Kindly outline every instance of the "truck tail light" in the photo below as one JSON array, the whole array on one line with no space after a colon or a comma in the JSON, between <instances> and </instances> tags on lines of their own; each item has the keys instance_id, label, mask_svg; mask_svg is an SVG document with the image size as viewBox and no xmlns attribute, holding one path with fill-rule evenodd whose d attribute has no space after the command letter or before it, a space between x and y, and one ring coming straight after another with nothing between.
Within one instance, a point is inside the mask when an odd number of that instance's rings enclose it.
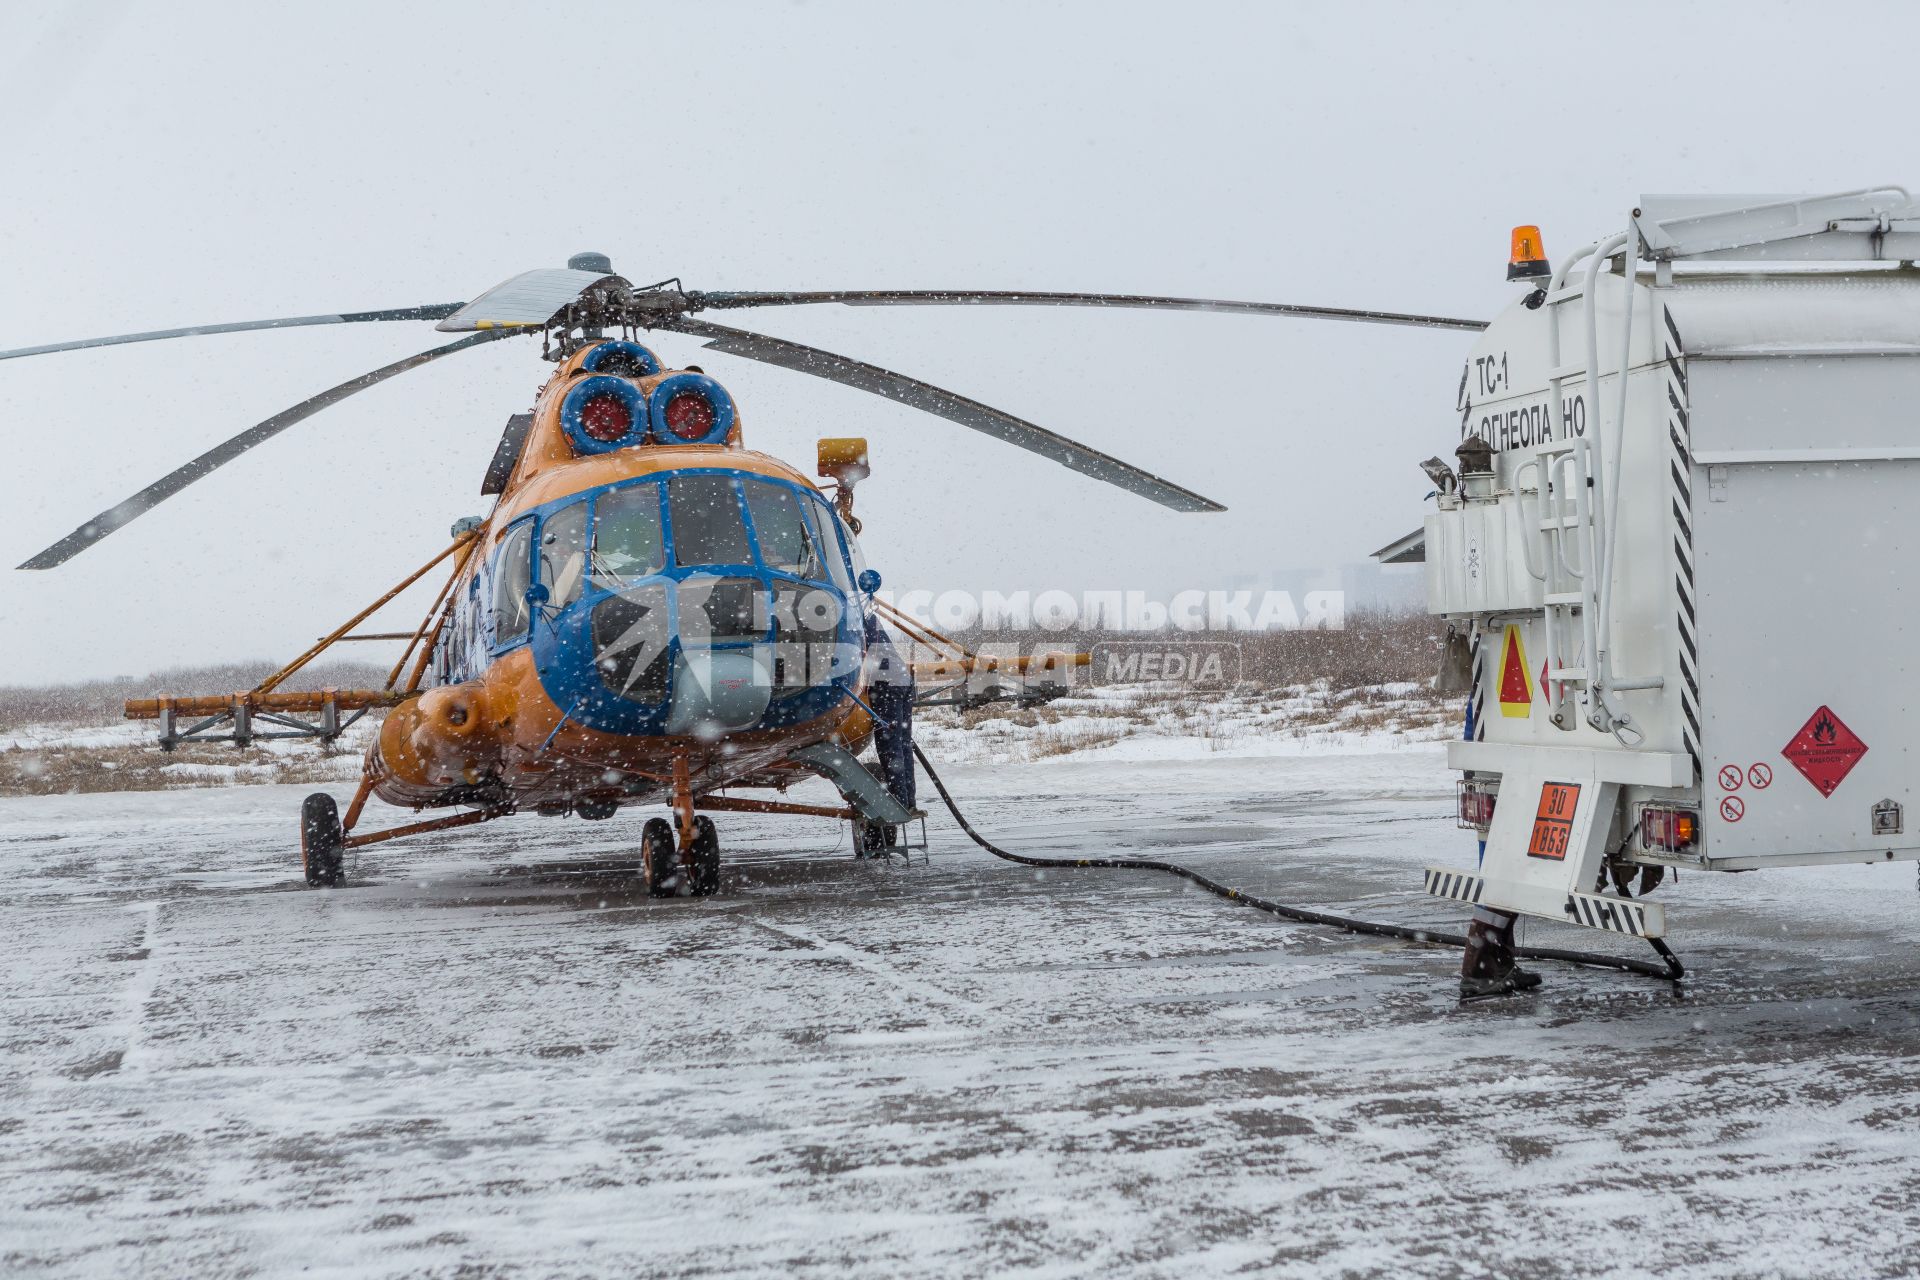
<instances>
[{"instance_id":1,"label":"truck tail light","mask_svg":"<svg viewBox=\"0 0 1920 1280\"><path fill-rule=\"evenodd\" d=\"M1497 792L1464 780L1458 784L1458 825L1463 829L1471 829L1484 832L1490 827L1494 812Z\"/></svg>"},{"instance_id":2,"label":"truck tail light","mask_svg":"<svg viewBox=\"0 0 1920 1280\"><path fill-rule=\"evenodd\" d=\"M1650 849L1674 852L1689 848L1696 844L1698 837L1698 814L1689 810L1648 806L1641 813L1641 837L1643 845Z\"/></svg>"}]
</instances>

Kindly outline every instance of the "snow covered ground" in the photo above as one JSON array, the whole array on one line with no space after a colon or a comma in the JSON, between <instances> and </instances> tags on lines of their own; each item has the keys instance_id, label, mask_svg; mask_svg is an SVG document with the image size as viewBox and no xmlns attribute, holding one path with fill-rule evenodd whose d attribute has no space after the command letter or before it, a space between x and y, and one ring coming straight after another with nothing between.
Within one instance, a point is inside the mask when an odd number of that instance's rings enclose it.
<instances>
[{"instance_id":1,"label":"snow covered ground","mask_svg":"<svg viewBox=\"0 0 1920 1280\"><path fill-rule=\"evenodd\" d=\"M1681 993L1641 978L1552 966L1538 995L1460 1007L1452 994L1456 954L1289 925L1144 872L1030 870L989 858L936 816L926 863L854 863L832 822L721 816L730 867L712 900L649 902L630 874L641 812L600 824L527 817L364 851L343 890L309 891L294 876L296 786L0 799L0 961L0 1271L8 1275L647 1276L1856 1276L1909 1274L1920 1262L1920 969L1908 941L1919 901L1910 865L1685 878L1663 894L1691 977ZM978 826L1031 853L1174 856L1256 892L1398 920L1456 924L1457 912L1417 892L1422 862L1468 859L1437 746L1368 750L1336 744L1283 754L1171 748L1139 760L1122 745L1020 765L959 764L944 772ZM1592 935L1535 926L1530 937L1606 947Z\"/></svg>"}]
</instances>

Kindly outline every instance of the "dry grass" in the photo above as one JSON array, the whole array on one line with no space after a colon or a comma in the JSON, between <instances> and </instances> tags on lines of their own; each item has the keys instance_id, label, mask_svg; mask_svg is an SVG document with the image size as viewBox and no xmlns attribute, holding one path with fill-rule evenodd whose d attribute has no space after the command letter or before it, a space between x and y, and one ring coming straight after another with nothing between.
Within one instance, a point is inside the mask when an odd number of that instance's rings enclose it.
<instances>
[{"instance_id":1,"label":"dry grass","mask_svg":"<svg viewBox=\"0 0 1920 1280\"><path fill-rule=\"evenodd\" d=\"M61 742L61 729L128 728L122 714L125 699L171 694L216 694L248 689L279 668L279 663L265 662L171 669L142 677L122 677L47 687L0 687L0 735L52 737L45 745L26 740L0 746L0 795L32 795L118 791L149 791L254 783L320 784L353 779L366 740L361 729L330 749L316 744L258 743L243 749L217 744L183 745L170 754L132 735L105 744ZM381 686L390 668L366 663L337 662L305 669L283 685L289 690Z\"/></svg>"},{"instance_id":2,"label":"dry grass","mask_svg":"<svg viewBox=\"0 0 1920 1280\"><path fill-rule=\"evenodd\" d=\"M1321 740L1330 735L1376 735L1408 741L1437 740L1458 731L1459 701L1435 696L1430 687L1440 659L1442 630L1433 618L1412 612L1351 613L1342 631L1113 633L1085 631L1047 637L1038 647L1090 649L1103 642L1230 643L1240 650L1241 679L1230 688L1204 688L1170 682L1113 688L1081 687L1065 698L1036 708L996 704L964 711L931 710L922 719L934 731L953 735L946 745L964 758L1018 760L1044 758L1097 748L1135 734L1203 740L1210 750L1227 751L1255 739ZM957 638L972 646L1008 643L1009 636L979 633Z\"/></svg>"},{"instance_id":3,"label":"dry grass","mask_svg":"<svg viewBox=\"0 0 1920 1280\"><path fill-rule=\"evenodd\" d=\"M1022 651L1089 650L1103 643L1165 642L1171 647L1193 644L1229 644L1240 652L1242 681L1263 690L1305 686L1323 682L1340 689L1431 680L1439 668L1445 623L1424 613L1392 611L1358 611L1348 614L1343 630L1249 631L1202 631L1114 632L1084 628L1053 635L980 631L956 633L953 639L970 648L1018 645Z\"/></svg>"},{"instance_id":4,"label":"dry grass","mask_svg":"<svg viewBox=\"0 0 1920 1280\"><path fill-rule=\"evenodd\" d=\"M359 753L353 750L329 750L316 745L304 747L298 753L274 752L258 746L244 750L216 745L183 746L168 754L151 745L96 747L13 747L0 750L0 795L33 795L170 790L225 785L268 783L323 784L352 780L358 775Z\"/></svg>"}]
</instances>

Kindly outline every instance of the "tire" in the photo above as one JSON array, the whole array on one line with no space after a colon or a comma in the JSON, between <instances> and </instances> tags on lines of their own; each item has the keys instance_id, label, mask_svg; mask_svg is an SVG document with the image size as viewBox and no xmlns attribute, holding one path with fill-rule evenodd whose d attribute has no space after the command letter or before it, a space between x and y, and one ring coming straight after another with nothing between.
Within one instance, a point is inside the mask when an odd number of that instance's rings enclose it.
<instances>
[{"instance_id":1,"label":"tire","mask_svg":"<svg viewBox=\"0 0 1920 1280\"><path fill-rule=\"evenodd\" d=\"M718 890L720 875L720 850L715 825L709 817L701 814L695 818L696 835L691 849L692 861L692 895L698 897L710 896Z\"/></svg>"},{"instance_id":2,"label":"tire","mask_svg":"<svg viewBox=\"0 0 1920 1280\"><path fill-rule=\"evenodd\" d=\"M307 885L315 887L337 887L343 883L344 833L334 798L327 793L315 793L304 799L301 814L301 851L303 872Z\"/></svg>"},{"instance_id":3,"label":"tire","mask_svg":"<svg viewBox=\"0 0 1920 1280\"><path fill-rule=\"evenodd\" d=\"M682 878L677 848L671 824L666 819L652 818L645 823L642 832L642 872L648 896L658 898L676 896Z\"/></svg>"}]
</instances>

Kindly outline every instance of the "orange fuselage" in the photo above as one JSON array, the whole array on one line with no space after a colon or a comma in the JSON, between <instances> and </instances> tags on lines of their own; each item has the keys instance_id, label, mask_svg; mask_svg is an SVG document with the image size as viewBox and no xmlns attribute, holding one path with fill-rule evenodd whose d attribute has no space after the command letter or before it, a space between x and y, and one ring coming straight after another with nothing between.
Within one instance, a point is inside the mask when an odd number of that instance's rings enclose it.
<instances>
[{"instance_id":1,"label":"orange fuselage","mask_svg":"<svg viewBox=\"0 0 1920 1280\"><path fill-rule=\"evenodd\" d=\"M863 702L865 625L854 536L810 479L778 459L743 448L732 402L660 404L663 395L726 394L696 372L595 371L611 344L597 342L566 357L540 394L523 445L494 509L464 554L435 643L429 689L391 711L368 755L367 772L382 800L417 807L467 803L561 810L579 804L659 799L683 759L700 793L730 784L783 786L803 772L786 759L795 750L831 739L858 753L875 728ZM680 438L706 429L701 443Z\"/></svg>"}]
</instances>

